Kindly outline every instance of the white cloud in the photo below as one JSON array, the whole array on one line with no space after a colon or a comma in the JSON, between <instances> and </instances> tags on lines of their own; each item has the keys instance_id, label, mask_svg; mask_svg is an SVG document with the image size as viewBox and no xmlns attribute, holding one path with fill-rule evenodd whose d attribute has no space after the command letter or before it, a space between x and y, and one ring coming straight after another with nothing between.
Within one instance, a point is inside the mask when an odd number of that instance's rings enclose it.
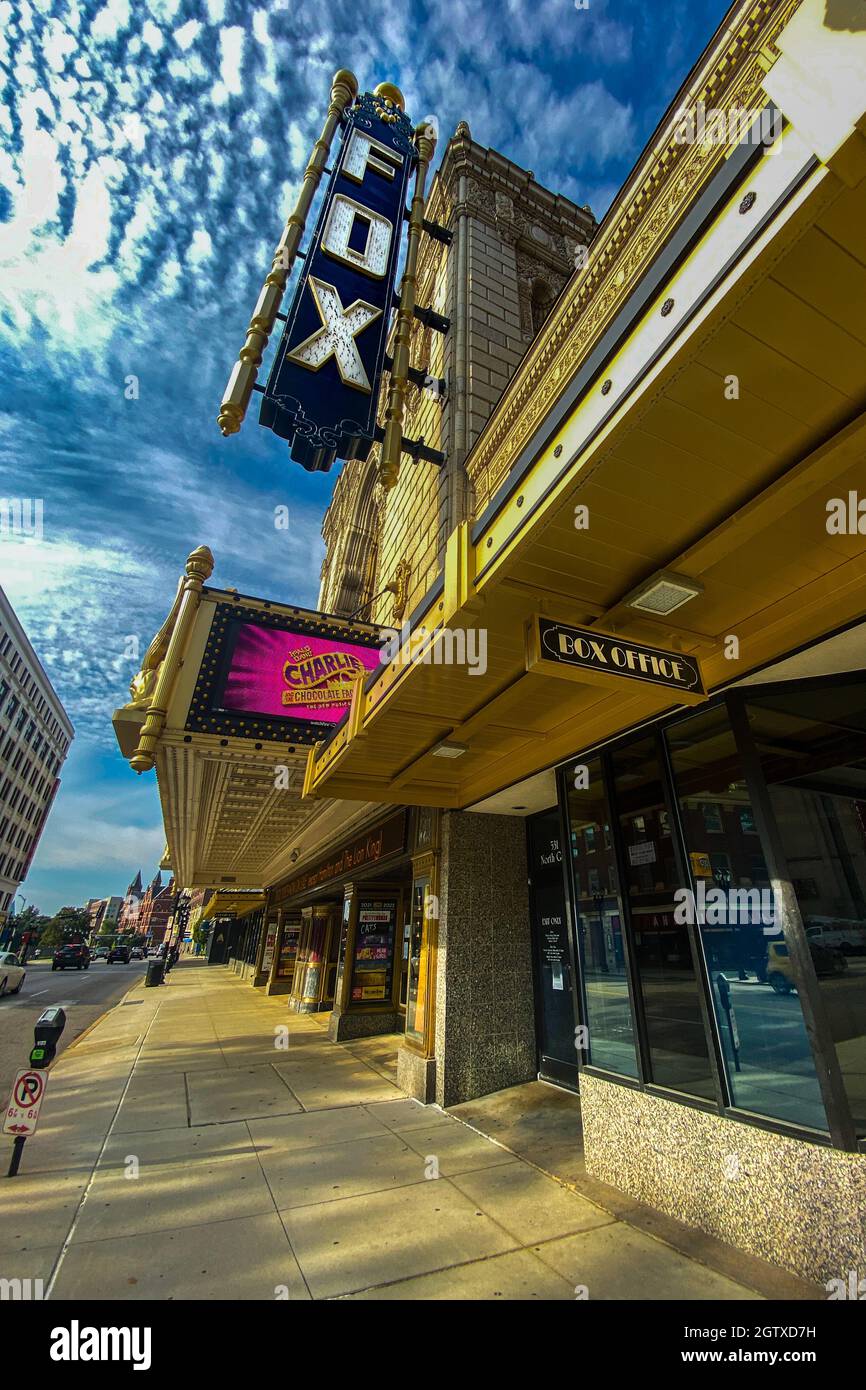
<instances>
[{"instance_id":1,"label":"white cloud","mask_svg":"<svg viewBox=\"0 0 866 1390\"><path fill-rule=\"evenodd\" d=\"M198 21L191 20L173 32L173 37L178 46L184 51L188 50L195 41L202 27Z\"/></svg>"},{"instance_id":2,"label":"white cloud","mask_svg":"<svg viewBox=\"0 0 866 1390\"><path fill-rule=\"evenodd\" d=\"M220 30L221 64L221 79L229 93L239 95L242 91L241 70L244 48L244 30L238 26Z\"/></svg>"},{"instance_id":3,"label":"white cloud","mask_svg":"<svg viewBox=\"0 0 866 1390\"><path fill-rule=\"evenodd\" d=\"M118 797L114 808L106 806L104 795L68 792L62 786L34 859L34 869L91 871L97 884L105 872L134 865L158 862L165 844L165 835L161 823L144 826L127 820L134 797Z\"/></svg>"},{"instance_id":4,"label":"white cloud","mask_svg":"<svg viewBox=\"0 0 866 1390\"><path fill-rule=\"evenodd\" d=\"M141 563L127 554L104 543L88 545L67 537L40 540L5 536L0 542L0 582L16 611L30 610L37 605L47 609L59 596L82 591L102 576L108 576L120 586L141 577L146 572ZM43 530L50 534L60 518L53 516L50 495L43 512Z\"/></svg>"},{"instance_id":5,"label":"white cloud","mask_svg":"<svg viewBox=\"0 0 866 1390\"><path fill-rule=\"evenodd\" d=\"M129 0L108 0L108 4L95 17L90 31L96 39L115 39L119 32L129 26L130 18Z\"/></svg>"},{"instance_id":6,"label":"white cloud","mask_svg":"<svg viewBox=\"0 0 866 1390\"><path fill-rule=\"evenodd\" d=\"M190 248L187 254L187 264L196 267L207 261L211 256L213 249L211 238L207 230L198 228L194 233L191 242Z\"/></svg>"},{"instance_id":7,"label":"white cloud","mask_svg":"<svg viewBox=\"0 0 866 1390\"><path fill-rule=\"evenodd\" d=\"M159 52L163 46L165 41L165 35L151 19L145 21L142 31L142 40L154 54Z\"/></svg>"}]
</instances>

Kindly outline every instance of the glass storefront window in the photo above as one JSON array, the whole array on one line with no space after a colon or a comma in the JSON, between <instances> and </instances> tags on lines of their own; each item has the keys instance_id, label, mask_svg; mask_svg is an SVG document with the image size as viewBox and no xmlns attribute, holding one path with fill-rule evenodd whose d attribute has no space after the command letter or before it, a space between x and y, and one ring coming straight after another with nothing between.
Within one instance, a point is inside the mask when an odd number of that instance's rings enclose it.
<instances>
[{"instance_id":1,"label":"glass storefront window","mask_svg":"<svg viewBox=\"0 0 866 1390\"><path fill-rule=\"evenodd\" d=\"M682 885L665 805L664 784L655 738L650 736L611 752L616 807L622 841L626 896L639 989L641 993L653 1081L659 1085L703 1098L716 1099L716 1091L700 1005L699 989L686 925L677 919L675 893Z\"/></svg>"},{"instance_id":2,"label":"glass storefront window","mask_svg":"<svg viewBox=\"0 0 866 1390\"><path fill-rule=\"evenodd\" d=\"M837 1061L858 1134L866 1136L866 685L852 682L748 698L747 713L759 754L791 879L802 916L822 1002L835 1046Z\"/></svg>"},{"instance_id":3,"label":"glass storefront window","mask_svg":"<svg viewBox=\"0 0 866 1390\"><path fill-rule=\"evenodd\" d=\"M612 848L600 760L596 757L581 765L588 774L577 779L572 771L568 776L568 819L574 872L576 929L586 1004L590 1060L594 1065L631 1077L638 1077L638 1071L623 938L623 912L617 886L614 852Z\"/></svg>"},{"instance_id":4,"label":"glass storefront window","mask_svg":"<svg viewBox=\"0 0 866 1390\"><path fill-rule=\"evenodd\" d=\"M767 868L756 837L756 829L745 777L725 706L703 711L669 728L666 733L691 874L680 912L698 923L733 1105L747 1110L814 1129L826 1130L826 1118L799 1000L793 989L791 965L776 917Z\"/></svg>"}]
</instances>

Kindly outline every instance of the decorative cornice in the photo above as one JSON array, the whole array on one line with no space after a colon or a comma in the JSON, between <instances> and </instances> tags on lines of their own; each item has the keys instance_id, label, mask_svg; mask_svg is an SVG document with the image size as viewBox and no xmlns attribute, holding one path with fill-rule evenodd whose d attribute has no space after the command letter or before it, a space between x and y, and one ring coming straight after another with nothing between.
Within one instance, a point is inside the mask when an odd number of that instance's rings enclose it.
<instances>
[{"instance_id":1,"label":"decorative cornice","mask_svg":"<svg viewBox=\"0 0 866 1390\"><path fill-rule=\"evenodd\" d=\"M466 459L466 467L475 489L477 515L482 511L542 419L564 389L589 350L658 253L705 184L728 155L729 145L723 142L678 143L675 136L685 110L696 110L700 101L707 109L757 106L765 73L773 63L775 40L803 0L750 0L721 32L713 49L684 86L657 140L644 155L606 217L593 243L587 266L574 276Z\"/></svg>"}]
</instances>

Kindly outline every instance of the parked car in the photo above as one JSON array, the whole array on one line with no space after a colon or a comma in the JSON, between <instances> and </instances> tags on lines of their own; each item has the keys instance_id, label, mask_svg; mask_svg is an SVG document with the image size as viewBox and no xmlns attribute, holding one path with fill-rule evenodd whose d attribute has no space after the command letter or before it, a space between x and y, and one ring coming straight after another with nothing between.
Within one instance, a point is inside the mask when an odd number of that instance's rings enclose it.
<instances>
[{"instance_id":1,"label":"parked car","mask_svg":"<svg viewBox=\"0 0 866 1390\"><path fill-rule=\"evenodd\" d=\"M130 959L130 948L127 946L116 945L110 951L108 955L108 963L113 963L117 962L124 963L129 963Z\"/></svg>"},{"instance_id":2,"label":"parked car","mask_svg":"<svg viewBox=\"0 0 866 1390\"><path fill-rule=\"evenodd\" d=\"M0 953L0 996L7 992L14 994L19 994L26 972L15 953L9 952Z\"/></svg>"},{"instance_id":3,"label":"parked car","mask_svg":"<svg viewBox=\"0 0 866 1390\"><path fill-rule=\"evenodd\" d=\"M88 969L90 964L91 956L89 948L84 943L65 943L55 950L52 962L52 971L67 968Z\"/></svg>"},{"instance_id":4,"label":"parked car","mask_svg":"<svg viewBox=\"0 0 866 1390\"><path fill-rule=\"evenodd\" d=\"M859 921L839 918L810 916L805 919L806 934L811 943L837 949L845 955L866 954L866 924Z\"/></svg>"},{"instance_id":5,"label":"parked car","mask_svg":"<svg viewBox=\"0 0 866 1390\"><path fill-rule=\"evenodd\" d=\"M780 942L776 942L769 945L766 972L766 980L778 994L786 994L797 988L795 981L787 944ZM816 975L826 977L844 974L848 968L847 960L840 950L810 942L810 951Z\"/></svg>"}]
</instances>

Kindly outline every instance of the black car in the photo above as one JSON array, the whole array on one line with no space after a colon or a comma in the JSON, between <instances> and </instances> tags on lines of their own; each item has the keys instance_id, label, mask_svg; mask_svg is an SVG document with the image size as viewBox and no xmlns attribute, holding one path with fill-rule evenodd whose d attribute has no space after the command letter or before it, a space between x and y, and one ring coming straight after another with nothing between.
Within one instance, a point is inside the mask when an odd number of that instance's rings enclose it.
<instances>
[{"instance_id":1,"label":"black car","mask_svg":"<svg viewBox=\"0 0 866 1390\"><path fill-rule=\"evenodd\" d=\"M117 962L126 963L130 963L130 948L127 946L116 945L110 951L107 958L107 963L112 963Z\"/></svg>"},{"instance_id":2,"label":"black car","mask_svg":"<svg viewBox=\"0 0 866 1390\"><path fill-rule=\"evenodd\" d=\"M91 957L89 947L82 943L65 943L55 950L52 961L52 970L62 970L67 968L88 969Z\"/></svg>"}]
</instances>

